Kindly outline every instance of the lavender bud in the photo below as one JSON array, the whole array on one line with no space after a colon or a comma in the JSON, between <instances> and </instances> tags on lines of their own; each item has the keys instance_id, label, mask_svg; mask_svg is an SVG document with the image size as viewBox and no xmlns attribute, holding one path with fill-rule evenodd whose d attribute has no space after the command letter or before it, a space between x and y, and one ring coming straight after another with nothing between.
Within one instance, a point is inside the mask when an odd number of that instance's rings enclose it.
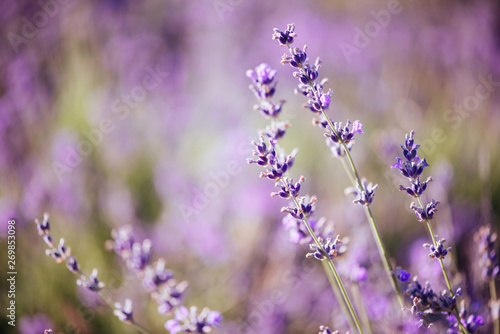
<instances>
[{"instance_id":1,"label":"lavender bud","mask_svg":"<svg viewBox=\"0 0 500 334\"><path fill-rule=\"evenodd\" d=\"M152 254L152 245L151 240L147 239L141 243L137 242L133 244L132 248L132 252L130 256L127 260L127 266L133 270L139 271L143 271L147 265L151 264Z\"/></svg>"},{"instance_id":2,"label":"lavender bud","mask_svg":"<svg viewBox=\"0 0 500 334\"><path fill-rule=\"evenodd\" d=\"M132 306L132 302L130 299L126 299L124 304L122 307L122 304L117 302L114 306L116 308L113 313L122 321L127 323L131 323L133 318Z\"/></svg>"},{"instance_id":3,"label":"lavender bud","mask_svg":"<svg viewBox=\"0 0 500 334\"><path fill-rule=\"evenodd\" d=\"M444 242L447 240L443 239L440 239L442 240L437 241L436 246L427 243L423 245L425 248L429 248L430 249L430 253L428 254L431 259L444 259L447 254L451 251L452 247L444 248Z\"/></svg>"},{"instance_id":4,"label":"lavender bud","mask_svg":"<svg viewBox=\"0 0 500 334\"><path fill-rule=\"evenodd\" d=\"M50 229L49 216L46 212L43 217L43 219L41 223L36 217L35 221L39 235L44 235L50 233Z\"/></svg>"},{"instance_id":5,"label":"lavender bud","mask_svg":"<svg viewBox=\"0 0 500 334\"><path fill-rule=\"evenodd\" d=\"M181 332L192 333L210 333L214 327L219 327L222 321L222 317L219 312L210 310L205 307L199 314L197 308L193 306L188 309L184 306L180 306L175 312L175 318L166 322L165 327L172 334Z\"/></svg>"},{"instance_id":6,"label":"lavender bud","mask_svg":"<svg viewBox=\"0 0 500 334\"><path fill-rule=\"evenodd\" d=\"M282 31L276 28L274 28L274 33L272 37L274 39L278 40L280 46L287 46L293 43L294 39L297 35L294 32L295 27L294 24L289 24L288 23L286 31Z\"/></svg>"},{"instance_id":7,"label":"lavender bud","mask_svg":"<svg viewBox=\"0 0 500 334\"><path fill-rule=\"evenodd\" d=\"M345 194L353 194L356 198L352 202L358 204L365 206L369 206L373 201L374 195L374 191L378 188L378 184L374 185L372 183L368 183L364 177L361 182L363 189L361 189L357 183L356 187L350 187L345 190Z\"/></svg>"},{"instance_id":8,"label":"lavender bud","mask_svg":"<svg viewBox=\"0 0 500 334\"><path fill-rule=\"evenodd\" d=\"M79 271L79 265L75 257L73 256L69 256L66 261L67 268L74 273L78 273Z\"/></svg>"},{"instance_id":9,"label":"lavender bud","mask_svg":"<svg viewBox=\"0 0 500 334\"><path fill-rule=\"evenodd\" d=\"M98 278L97 279L98 270L94 268L88 280L85 276L82 276L82 278L77 280L77 285L81 286L91 291L95 292L99 291L104 288L104 283L100 282Z\"/></svg>"},{"instance_id":10,"label":"lavender bud","mask_svg":"<svg viewBox=\"0 0 500 334\"><path fill-rule=\"evenodd\" d=\"M325 242L323 238L318 238L319 243L321 244L321 248L315 243L308 245L313 252L308 253L305 257L309 258L313 257L321 261L325 260L328 258L333 258L341 255L346 252L346 247L342 240L340 240L340 236L337 236L334 241L328 237Z\"/></svg>"}]
</instances>

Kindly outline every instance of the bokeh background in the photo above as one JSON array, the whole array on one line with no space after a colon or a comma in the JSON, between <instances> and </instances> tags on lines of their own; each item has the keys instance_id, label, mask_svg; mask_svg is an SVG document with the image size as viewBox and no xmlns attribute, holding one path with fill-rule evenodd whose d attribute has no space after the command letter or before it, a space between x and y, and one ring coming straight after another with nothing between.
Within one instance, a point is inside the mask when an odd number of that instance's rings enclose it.
<instances>
[{"instance_id":1,"label":"bokeh background","mask_svg":"<svg viewBox=\"0 0 500 334\"><path fill-rule=\"evenodd\" d=\"M428 241L425 227L417 222L409 206L411 200L397 189L402 180L390 167L407 132L413 129L431 166L426 174L434 177L426 196L442 201L435 231L455 247L454 257L447 260L459 285L473 296L465 298L472 309L487 318L485 283L480 278L473 235L485 222L498 226L500 191L499 149L500 113L500 5L493 1L276 1L218 0L196 1L4 1L0 6L1 49L0 54L0 279L2 310L6 304L7 219L16 219L17 327L8 326L4 310L0 316L0 333L42 333L45 326L59 333L135 333L134 329L122 324L100 300L75 285L76 276L44 254L45 245L37 234L33 220L49 212L54 238L65 237L84 270L99 268L100 278L112 288L114 300L133 299L136 319L155 333L162 333L165 320L135 278L129 274L118 258L104 247L114 227L131 224L137 239L151 238L155 257L163 257L178 279L191 282L185 303L222 311L225 321L214 333L314 333L321 323L343 330L346 326L320 265L303 257L308 247L290 243L281 222L283 201L269 197L273 184L258 178L259 168L245 163L251 152L250 142L267 123L253 108L254 100L245 71L264 61L279 71L277 98L286 100L284 115L292 124L282 144L287 150L300 149L292 175L306 175L305 191L319 196L319 214L333 221L337 232L350 238L349 250L338 266L347 280L365 267L370 281L350 285L350 291L364 301L376 332L385 333L384 326L391 323L391 310L383 293L391 288L381 277L381 264L362 211L343 192L349 183L340 163L332 158L320 130L311 126L311 113L302 108L303 98L292 93L296 83L291 69L278 63L285 50L271 39L272 29L294 22L298 32L297 46L308 45L308 56L323 59L320 76L330 78L326 86L335 90L330 115L337 121L361 119L366 134L358 137L353 153L361 174L379 185L373 209L392 259L423 280L430 280L438 291L445 287L438 266L429 260L421 243Z\"/></svg>"}]
</instances>

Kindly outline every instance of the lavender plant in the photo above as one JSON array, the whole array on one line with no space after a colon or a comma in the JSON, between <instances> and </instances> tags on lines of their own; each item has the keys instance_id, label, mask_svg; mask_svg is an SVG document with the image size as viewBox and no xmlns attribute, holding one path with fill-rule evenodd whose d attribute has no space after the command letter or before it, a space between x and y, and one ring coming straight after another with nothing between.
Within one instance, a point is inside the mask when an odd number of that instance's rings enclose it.
<instances>
[{"instance_id":1,"label":"lavender plant","mask_svg":"<svg viewBox=\"0 0 500 334\"><path fill-rule=\"evenodd\" d=\"M309 239L301 228L303 224L313 242L308 245L312 251L305 256L322 261L325 261L334 277L342 298L338 298L340 303L344 302L349 312L347 318L351 317L355 327L359 333L363 332L358 316L351 302L341 278L332 259L343 254L346 249L344 244L338 234L334 240L329 234L321 230L322 224L312 220L317 204L317 198L309 195L300 196L301 186L306 177L301 176L297 182L288 176L288 172L293 165L297 150L292 151L288 156L277 142L285 135L288 123L276 121L280 114L284 100L274 104L271 99L276 91L276 71L271 69L268 64L261 64L253 70L247 70L247 76L254 82L250 87L258 101L254 109L259 110L267 118L271 118L271 125L264 130L260 132L260 142L252 142L255 148L253 154L256 158L247 160L250 165L254 163L266 169L259 177L270 179L275 182L276 192L271 193L272 197L279 197L292 200L290 205L283 207L281 211L288 213L286 226L297 236L294 240L298 242L304 239Z\"/></svg>"},{"instance_id":2,"label":"lavender plant","mask_svg":"<svg viewBox=\"0 0 500 334\"><path fill-rule=\"evenodd\" d=\"M307 102L304 106L314 114L313 124L320 125L325 131L324 135L327 139L327 144L335 157L340 159L353 186L347 189L345 193L351 193L355 195L354 203L359 204L363 206L381 259L392 286L397 296L401 309L404 304L394 271L386 251L373 214L370 207L374 198L374 191L379 187L360 177L350 153L354 143L355 134L363 134L363 124L358 120L352 122L348 119L345 125L340 122L333 122L326 112L331 102L332 90L325 91L324 85L328 79L319 79L320 61L318 57L312 65L306 53L307 45L300 49L291 47L296 36L294 24L289 24L285 31L274 28L273 39L277 40L280 46L288 47L289 53L282 56L281 63L290 65L295 71L292 75L300 80L296 93L302 94L307 98Z\"/></svg>"},{"instance_id":3,"label":"lavender plant","mask_svg":"<svg viewBox=\"0 0 500 334\"><path fill-rule=\"evenodd\" d=\"M461 333L471 333L475 332L478 326L482 325L482 320L474 321L475 325L469 325L469 319L463 317L466 311L458 311L456 302L457 296L461 294L461 288L458 288L454 294L448 274L443 261L448 253L451 251L451 247L444 247L445 239L443 238L438 241L434 233L431 222L435 215L439 201L432 199L428 204L424 206L421 197L427 188L428 183L432 181L431 176L422 182L420 178L425 168L429 166L425 159L421 159L418 155L418 150L421 145L416 144L413 137L416 132L412 131L406 137L403 145L401 145L403 158L397 157L397 162L390 167L398 169L403 176L411 183L408 186L400 185L399 190L404 191L410 196L416 199L419 203L418 207L413 201L410 206L420 222L426 223L428 231L432 240L432 244L424 244L423 246L429 249L429 259L438 259L448 290L443 292L438 296L430 289L430 285L426 282L426 287L423 291L416 278L407 291L413 299L414 305L412 310L419 309L419 311L414 313L423 319L426 326L433 321L424 318L427 314L445 313L454 315L456 321L450 321L450 328L458 327Z\"/></svg>"},{"instance_id":4,"label":"lavender plant","mask_svg":"<svg viewBox=\"0 0 500 334\"><path fill-rule=\"evenodd\" d=\"M500 333L499 310L499 301L497 297L496 286L495 281L499 273L498 254L497 256L496 246L497 234L491 231L491 226L487 225L481 227L475 236L476 242L478 242L480 256L481 256L479 264L482 268L482 278L489 283L490 301L489 305L491 310L491 314L494 324L494 333L496 334Z\"/></svg>"},{"instance_id":5,"label":"lavender plant","mask_svg":"<svg viewBox=\"0 0 500 334\"><path fill-rule=\"evenodd\" d=\"M139 243L135 241L130 227L126 226L112 231L113 240L108 242L107 246L115 251L124 261L129 269L136 273L137 277L141 280L144 287L150 294L152 299L158 303L158 313L163 314L173 314L174 318L165 322L165 328L172 334L183 332L188 333L209 333L222 322L222 317L219 312L204 308L200 313L195 306L188 308L182 305L184 293L188 285L185 281L177 283L172 272L165 268L165 261L161 258L153 262L152 249L152 244L149 238ZM136 321L133 316L132 300L126 299L124 303L112 302L109 291L104 291L105 285L97 277L97 269L93 269L90 275L85 274L81 269L75 256L71 255L71 249L65 245L65 240L61 239L58 246L56 247L50 234L49 215L45 214L42 221L35 219L38 231L45 242L50 248L46 250L46 254L51 256L59 263L66 263L69 270L78 276L76 283L92 292L98 293L113 310L114 315L123 322L131 325L143 333L150 333L147 329Z\"/></svg>"}]
</instances>

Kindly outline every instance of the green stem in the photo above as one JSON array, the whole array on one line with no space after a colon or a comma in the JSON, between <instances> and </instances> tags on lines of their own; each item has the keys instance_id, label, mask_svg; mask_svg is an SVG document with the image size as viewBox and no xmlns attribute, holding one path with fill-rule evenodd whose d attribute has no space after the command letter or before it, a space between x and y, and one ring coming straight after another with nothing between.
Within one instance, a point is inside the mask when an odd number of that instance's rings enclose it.
<instances>
[{"instance_id":1,"label":"green stem","mask_svg":"<svg viewBox=\"0 0 500 334\"><path fill-rule=\"evenodd\" d=\"M360 291L358 283L355 283L351 285L351 290L354 296L354 299L360 312L361 319L365 328L366 328L367 334L372 334L372 330L366 308L363 300L362 299L361 291Z\"/></svg>"},{"instance_id":2,"label":"green stem","mask_svg":"<svg viewBox=\"0 0 500 334\"><path fill-rule=\"evenodd\" d=\"M374 239L385 270L390 280L392 286L397 296L397 298L401 308L404 308L404 301L399 288L395 274L388 257L373 214L371 208L368 206L364 206L364 210L367 217L372 234ZM349 168L344 159L340 159L349 178L354 186L358 184L361 190L362 188L361 181L353 160L346 145L342 143L351 167L352 171ZM330 125L338 138L340 138L334 128ZM323 116L328 117L324 111ZM327 120L331 123L327 117ZM354 173L355 177L352 177Z\"/></svg>"},{"instance_id":3,"label":"green stem","mask_svg":"<svg viewBox=\"0 0 500 334\"><path fill-rule=\"evenodd\" d=\"M146 334L151 334L147 329L138 323L134 321L132 321L131 324L133 326L138 330L143 333Z\"/></svg>"},{"instance_id":4,"label":"green stem","mask_svg":"<svg viewBox=\"0 0 500 334\"><path fill-rule=\"evenodd\" d=\"M495 281L494 279L490 279L489 282L490 295L491 299L491 303L497 303L498 301L497 297ZM494 334L500 334L500 324L499 319L497 314L494 319Z\"/></svg>"},{"instance_id":5,"label":"green stem","mask_svg":"<svg viewBox=\"0 0 500 334\"><path fill-rule=\"evenodd\" d=\"M347 320L351 329L354 329L356 326L353 321L349 311L346 306L346 302L342 302L342 296L338 286L337 287L336 282L325 261L321 261L322 264L331 286L336 299L337 300L342 312L343 312L344 316Z\"/></svg>"},{"instance_id":6,"label":"green stem","mask_svg":"<svg viewBox=\"0 0 500 334\"><path fill-rule=\"evenodd\" d=\"M421 200L420 196L415 198L417 198L418 202L426 217L425 219L428 230L433 242L433 246L437 248L437 242L432 227L431 223L427 216L424 205ZM451 285L448 274L444 265L443 259L439 258L439 261L443 275L445 279L447 287L451 296L453 296L452 286ZM456 318L460 328L460 331L464 334L468 333L462 324L460 315L456 307L455 308L453 313Z\"/></svg>"},{"instance_id":7,"label":"green stem","mask_svg":"<svg viewBox=\"0 0 500 334\"><path fill-rule=\"evenodd\" d=\"M97 290L97 292L110 308L114 310L118 310L117 309L112 301L107 295L103 289L99 289L101 290ZM151 334L147 329L138 323L133 320L129 322L124 322L134 327L142 333L147 334ZM78 269L77 273L75 273L86 279L86 280L92 284L94 284L87 274L80 269ZM67 264L68 256L67 258L65 254L61 253L61 257L65 264ZM54 246L53 245L52 250L59 252L59 250ZM97 288L99 287L95 286L93 287Z\"/></svg>"},{"instance_id":8,"label":"green stem","mask_svg":"<svg viewBox=\"0 0 500 334\"><path fill-rule=\"evenodd\" d=\"M350 315L346 312L348 321L351 325L351 329L357 328L357 329L360 334L364 334L358 318L353 307L344 287L341 279L337 272L335 267L332 261L325 252L323 248L316 235L310 226L306 218L301 220L303 221L309 233L318 247L324 254L327 260L329 266L337 283L338 289L333 282L327 272L327 276L338 301L342 305L339 295L338 290L339 288L343 299L345 304L343 308L346 306L349 311ZM298 210L302 209L296 197L294 197L293 200ZM286 182L281 178L280 180L282 184L286 187ZM275 125L274 119L271 120L271 126ZM352 326L352 321L354 321L354 326Z\"/></svg>"},{"instance_id":9,"label":"green stem","mask_svg":"<svg viewBox=\"0 0 500 334\"><path fill-rule=\"evenodd\" d=\"M331 270L343 297L344 301L345 302L357 329L360 334L364 334L361 324L352 304L344 286L339 274L338 273L333 262L326 253L322 245L315 234L307 220L304 218L302 219L309 233L318 247L322 252L326 259L327 263ZM300 205L296 197L293 198L296 207L300 210ZM282 180L283 184L285 182Z\"/></svg>"}]
</instances>

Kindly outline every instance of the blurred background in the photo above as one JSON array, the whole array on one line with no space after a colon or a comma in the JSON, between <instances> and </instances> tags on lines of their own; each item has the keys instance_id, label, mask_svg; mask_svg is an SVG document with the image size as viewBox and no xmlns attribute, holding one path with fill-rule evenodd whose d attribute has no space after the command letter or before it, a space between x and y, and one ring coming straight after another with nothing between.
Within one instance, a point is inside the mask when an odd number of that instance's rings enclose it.
<instances>
[{"instance_id":1,"label":"blurred background","mask_svg":"<svg viewBox=\"0 0 500 334\"><path fill-rule=\"evenodd\" d=\"M277 99L286 99L284 117L292 124L282 144L285 150L300 149L291 176L306 175L305 192L319 196L318 214L333 222L337 233L350 238L349 249L338 265L356 299L364 301L375 332L384 332L393 312L384 295L392 288L382 277L381 264L362 210L343 190L350 185L340 162L332 158L321 131L311 125L312 113L302 107L305 99L292 93L297 83L290 67L279 64L285 50L270 38L275 27L285 29L287 23L296 23L296 47L307 44L309 58L322 57L321 77L329 77L326 87L335 90L329 115L336 121L361 120L365 134L358 137L353 152L360 173L379 186L372 208L393 261L439 290L445 287L438 266L427 258L428 233L409 208L411 200L397 189L404 180L391 168L406 133L413 129L430 166L424 176L434 176L426 195L442 202L434 231L454 246L454 257L447 260L457 284L467 291L470 308L488 318L486 284L481 280L473 234L485 223L498 226L500 194L499 144L500 118L500 3L492 1L257 1L235 0L184 1L43 1L4 1L0 6L0 223L0 253L7 254L7 220L16 219L16 328L8 325L5 311L0 313L2 333L41 333L51 326L55 333L136 333L134 329L121 323L99 299L75 285L76 276L44 254L46 246L38 235L33 220L49 212L53 238L64 237L86 273L98 267L101 280L108 284L116 301L132 298L136 320L157 333L166 332L163 325L168 318L157 313L155 304L116 256L104 248L113 228L131 224L137 240L152 239L155 258L163 257L178 279L190 281L185 303L221 311L225 322L214 333L314 333L322 323L343 331L347 328L320 264L304 257L308 247L290 243L280 210L287 202L269 197L273 184L258 178L261 169L246 163L259 130L268 122L252 108L255 101L244 72L264 61L278 70ZM7 259L2 255L0 281L2 310L6 304ZM360 269L369 273L366 282L356 282Z\"/></svg>"}]
</instances>

